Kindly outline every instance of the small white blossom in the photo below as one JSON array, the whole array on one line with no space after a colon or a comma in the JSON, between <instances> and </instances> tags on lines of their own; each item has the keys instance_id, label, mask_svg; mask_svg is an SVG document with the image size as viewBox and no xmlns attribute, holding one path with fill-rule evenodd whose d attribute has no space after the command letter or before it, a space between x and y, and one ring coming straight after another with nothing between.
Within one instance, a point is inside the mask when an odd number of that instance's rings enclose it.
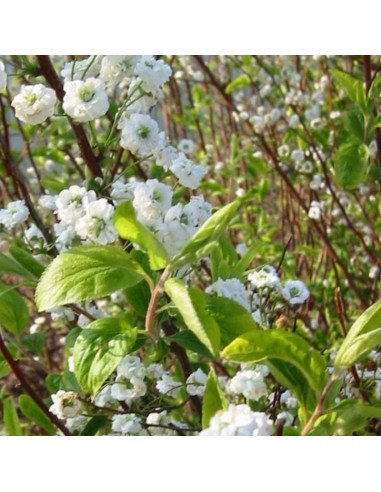
<instances>
[{"instance_id":1,"label":"small white blossom","mask_svg":"<svg viewBox=\"0 0 381 492\"><path fill-rule=\"evenodd\" d=\"M273 430L272 421L263 413L257 412L253 412L247 404L238 405L230 404L228 410L224 411L219 411L211 420L208 428L200 432L200 436L270 436Z\"/></svg>"},{"instance_id":2,"label":"small white blossom","mask_svg":"<svg viewBox=\"0 0 381 492\"><path fill-rule=\"evenodd\" d=\"M116 433L124 435L138 435L142 432L141 420L137 415L133 414L126 414L124 415L114 415L112 419L112 430Z\"/></svg>"},{"instance_id":3,"label":"small white blossom","mask_svg":"<svg viewBox=\"0 0 381 492\"><path fill-rule=\"evenodd\" d=\"M49 409L50 411L60 419L72 418L78 416L82 410L82 404L78 399L78 395L73 392L67 392L60 390L55 394L51 395L53 403Z\"/></svg>"},{"instance_id":4,"label":"small white blossom","mask_svg":"<svg viewBox=\"0 0 381 492\"><path fill-rule=\"evenodd\" d=\"M89 78L97 77L100 71L102 56L91 56L85 59L77 61L69 62L65 63L64 67L61 71L61 75L64 79L64 82L75 80L85 80Z\"/></svg>"},{"instance_id":5,"label":"small white blossom","mask_svg":"<svg viewBox=\"0 0 381 492\"><path fill-rule=\"evenodd\" d=\"M102 58L100 73L100 77L108 86L112 87L116 85L122 81L126 77L131 77L134 73L135 66L139 56L133 55L107 55Z\"/></svg>"},{"instance_id":6,"label":"small white blossom","mask_svg":"<svg viewBox=\"0 0 381 492\"><path fill-rule=\"evenodd\" d=\"M275 268L269 265L266 265L260 269L249 274L248 279L251 283L254 288L258 289L265 288L269 288L271 289L276 287L280 284L280 280L276 271Z\"/></svg>"},{"instance_id":7,"label":"small white blossom","mask_svg":"<svg viewBox=\"0 0 381 492\"><path fill-rule=\"evenodd\" d=\"M171 187L160 182L156 179L148 180L144 183L138 183L134 188L133 197L133 205L137 213L139 219L145 222L149 223L158 219L164 215L169 210L172 201L173 191Z\"/></svg>"},{"instance_id":8,"label":"small white blossom","mask_svg":"<svg viewBox=\"0 0 381 492\"><path fill-rule=\"evenodd\" d=\"M29 216L29 211L25 204L25 200L19 200L17 201L9 202L5 209L0 210L0 222L6 229L10 229L25 222Z\"/></svg>"},{"instance_id":9,"label":"small white blossom","mask_svg":"<svg viewBox=\"0 0 381 492\"><path fill-rule=\"evenodd\" d=\"M202 179L207 172L207 168L200 164L194 164L191 160L187 159L184 153L180 153L176 159L174 159L170 167L170 169L173 173L178 178L180 183L184 186L189 188L194 189L198 188Z\"/></svg>"},{"instance_id":10,"label":"small white blossom","mask_svg":"<svg viewBox=\"0 0 381 492\"><path fill-rule=\"evenodd\" d=\"M283 297L292 305L305 303L304 302L308 299L309 295L309 291L303 282L299 280L290 280L285 283L281 290Z\"/></svg>"},{"instance_id":11,"label":"small white blossom","mask_svg":"<svg viewBox=\"0 0 381 492\"><path fill-rule=\"evenodd\" d=\"M105 88L104 82L100 79L90 78L84 81L80 80L69 81L64 84L64 89L65 93L63 101L63 108L66 114L75 120L81 122L86 122L91 121L104 115L107 111L109 107L109 103Z\"/></svg>"},{"instance_id":12,"label":"small white blossom","mask_svg":"<svg viewBox=\"0 0 381 492\"><path fill-rule=\"evenodd\" d=\"M262 396L266 396L268 392L266 384L261 373L255 370L245 370L243 371L239 371L231 380L228 385L228 391L233 394L238 395L242 395L246 398L250 400L258 401Z\"/></svg>"},{"instance_id":13,"label":"small white blossom","mask_svg":"<svg viewBox=\"0 0 381 492\"><path fill-rule=\"evenodd\" d=\"M136 73L143 82L143 89L154 96L160 98L162 94L162 87L169 79L172 73L171 67L162 60L156 60L153 56L150 55L146 56L142 56L136 65Z\"/></svg>"},{"instance_id":14,"label":"small white blossom","mask_svg":"<svg viewBox=\"0 0 381 492\"><path fill-rule=\"evenodd\" d=\"M23 85L19 94L15 96L12 102L12 105L15 109L15 113L17 118L26 123L33 125L40 124L53 115L55 106L57 99L55 91L40 84L27 86Z\"/></svg>"},{"instance_id":15,"label":"small white blossom","mask_svg":"<svg viewBox=\"0 0 381 492\"><path fill-rule=\"evenodd\" d=\"M179 142L178 147L179 151L185 154L190 154L194 151L195 145L193 141L189 139L183 139Z\"/></svg>"},{"instance_id":16,"label":"small white blossom","mask_svg":"<svg viewBox=\"0 0 381 492\"><path fill-rule=\"evenodd\" d=\"M244 285L238 278L234 278L223 280L220 278L213 284L207 288L207 292L211 293L215 292L220 296L228 298L233 300L242 305L245 309L250 310L250 306L249 297Z\"/></svg>"},{"instance_id":17,"label":"small white blossom","mask_svg":"<svg viewBox=\"0 0 381 492\"><path fill-rule=\"evenodd\" d=\"M129 150L132 154L140 156L146 156L152 153L157 149L159 142L159 127L156 121L152 119L149 115L133 113L128 119L126 119L122 128L121 145L125 149Z\"/></svg>"},{"instance_id":18,"label":"small white blossom","mask_svg":"<svg viewBox=\"0 0 381 492\"><path fill-rule=\"evenodd\" d=\"M186 390L189 395L194 396L203 396L205 389L208 377L201 369L196 370L198 371L192 373L186 380Z\"/></svg>"},{"instance_id":19,"label":"small white blossom","mask_svg":"<svg viewBox=\"0 0 381 492\"><path fill-rule=\"evenodd\" d=\"M170 374L166 373L165 373L160 380L157 381L156 387L158 391L166 396L170 396L174 398L176 398L182 386L182 384L174 380Z\"/></svg>"}]
</instances>

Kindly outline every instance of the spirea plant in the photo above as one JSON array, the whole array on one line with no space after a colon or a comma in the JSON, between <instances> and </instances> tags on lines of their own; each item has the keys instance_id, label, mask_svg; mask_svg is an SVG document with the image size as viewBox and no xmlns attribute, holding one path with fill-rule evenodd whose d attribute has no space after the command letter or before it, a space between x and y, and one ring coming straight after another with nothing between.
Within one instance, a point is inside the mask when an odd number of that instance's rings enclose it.
<instances>
[{"instance_id":1,"label":"spirea plant","mask_svg":"<svg viewBox=\"0 0 381 492\"><path fill-rule=\"evenodd\" d=\"M221 436L320 435L378 435L381 431L381 376L379 347L381 342L379 185L381 177L380 57L170 56L144 55L42 56L3 56L0 62L0 280L0 433L12 435Z\"/></svg>"}]
</instances>

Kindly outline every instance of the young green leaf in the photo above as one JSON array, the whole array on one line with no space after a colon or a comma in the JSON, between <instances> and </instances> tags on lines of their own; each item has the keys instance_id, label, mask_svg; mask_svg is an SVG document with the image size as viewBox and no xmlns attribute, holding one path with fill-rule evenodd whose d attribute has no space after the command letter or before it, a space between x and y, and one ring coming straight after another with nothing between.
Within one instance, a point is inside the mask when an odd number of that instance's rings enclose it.
<instances>
[{"instance_id":1,"label":"young green leaf","mask_svg":"<svg viewBox=\"0 0 381 492\"><path fill-rule=\"evenodd\" d=\"M20 276L20 277L29 278L31 277L30 272L17 262L15 261L11 258L1 253L0 254L0 272L3 273L11 273Z\"/></svg>"},{"instance_id":2,"label":"young green leaf","mask_svg":"<svg viewBox=\"0 0 381 492\"><path fill-rule=\"evenodd\" d=\"M13 286L6 285L0 282L0 324L6 329L12 333L18 335L22 333L28 324L29 316L27 305L22 296L16 292Z\"/></svg>"},{"instance_id":3,"label":"young green leaf","mask_svg":"<svg viewBox=\"0 0 381 492\"><path fill-rule=\"evenodd\" d=\"M218 411L226 409L228 405L227 401L219 383L217 377L213 368L211 368L209 373L205 391L203 399L202 408L202 425L203 429L207 428L211 419Z\"/></svg>"},{"instance_id":4,"label":"young green leaf","mask_svg":"<svg viewBox=\"0 0 381 492\"><path fill-rule=\"evenodd\" d=\"M12 397L7 397L2 401L3 407L3 418L4 426L6 431L9 436L22 436L22 432L19 419L16 410L14 406L13 399Z\"/></svg>"},{"instance_id":5,"label":"young green leaf","mask_svg":"<svg viewBox=\"0 0 381 492\"><path fill-rule=\"evenodd\" d=\"M381 327L381 301L378 301L367 309L355 322L350 329L339 350L336 357L335 362L336 367L350 367L354 362L348 362L354 359L358 360L359 358L364 356L369 351L373 349L375 345L381 343L379 340L379 335ZM368 339L365 335L371 335Z\"/></svg>"},{"instance_id":6,"label":"young green leaf","mask_svg":"<svg viewBox=\"0 0 381 492\"><path fill-rule=\"evenodd\" d=\"M242 74L237 77L226 86L225 91L228 94L236 90L241 89L244 87L248 86L251 82L250 77L246 74Z\"/></svg>"},{"instance_id":7,"label":"young green leaf","mask_svg":"<svg viewBox=\"0 0 381 492\"><path fill-rule=\"evenodd\" d=\"M340 187L349 189L353 189L363 182L366 172L369 154L368 146L356 142L350 142L345 144L340 147L334 159L336 179Z\"/></svg>"},{"instance_id":8,"label":"young green leaf","mask_svg":"<svg viewBox=\"0 0 381 492\"><path fill-rule=\"evenodd\" d=\"M188 243L186 244L173 261L175 265L178 261L183 263L193 261L195 255L200 249L205 247L210 242L217 240L221 234L225 231L226 227L236 214L241 204L241 201L237 200L225 206L220 209L210 217L192 237Z\"/></svg>"},{"instance_id":9,"label":"young green leaf","mask_svg":"<svg viewBox=\"0 0 381 492\"><path fill-rule=\"evenodd\" d=\"M169 262L169 257L164 247L151 231L138 221L132 203L127 201L117 207L114 214L113 219L114 224L119 234L123 239L127 239L137 244L147 252L150 261L150 265L153 270L160 270L166 267Z\"/></svg>"},{"instance_id":10,"label":"young green leaf","mask_svg":"<svg viewBox=\"0 0 381 492\"><path fill-rule=\"evenodd\" d=\"M46 431L49 435L53 435L56 433L56 429L47 416L35 402L32 398L27 395L22 395L19 397L18 404L20 409L23 414L33 422Z\"/></svg>"},{"instance_id":11,"label":"young green leaf","mask_svg":"<svg viewBox=\"0 0 381 492\"><path fill-rule=\"evenodd\" d=\"M360 80L347 73L335 69L330 72L337 83L345 92L351 101L359 105L362 110L366 111L367 104L366 97L365 88L363 82Z\"/></svg>"},{"instance_id":12,"label":"young green leaf","mask_svg":"<svg viewBox=\"0 0 381 492\"><path fill-rule=\"evenodd\" d=\"M258 328L251 315L246 309L235 301L224 297L219 297L205 294L206 306L208 312L218 324L220 329L222 347L224 347L243 334L258 329Z\"/></svg>"},{"instance_id":13,"label":"young green leaf","mask_svg":"<svg viewBox=\"0 0 381 492\"><path fill-rule=\"evenodd\" d=\"M115 369L123 357L129 353L133 347L137 336L137 330L129 326L122 318L101 318L89 324L80 334L76 340L73 351L74 371L80 385L83 390L94 395L98 392L102 385Z\"/></svg>"},{"instance_id":14,"label":"young green leaf","mask_svg":"<svg viewBox=\"0 0 381 492\"><path fill-rule=\"evenodd\" d=\"M220 339L219 327L214 319L207 313L206 306L205 297L201 291L197 289L188 289L180 279L172 278L165 283L165 290L173 302L183 318L186 325L197 337L213 355L217 354L219 349Z\"/></svg>"},{"instance_id":15,"label":"young green leaf","mask_svg":"<svg viewBox=\"0 0 381 492\"><path fill-rule=\"evenodd\" d=\"M324 358L315 350L302 338L296 334L283 331L273 330L262 331L258 330L241 335L222 351L222 356L230 360L238 362L260 362L273 364L277 368L279 373L284 369L288 369L283 365L278 365L276 361L282 361L297 369L298 373L302 374L308 384L318 396L324 388L326 379ZM295 376L295 371L291 376ZM289 374L284 375L289 378Z\"/></svg>"},{"instance_id":16,"label":"young green leaf","mask_svg":"<svg viewBox=\"0 0 381 492\"><path fill-rule=\"evenodd\" d=\"M28 271L38 278L43 274L44 268L32 255L21 248L14 246L10 247L10 252L14 259Z\"/></svg>"},{"instance_id":17,"label":"young green leaf","mask_svg":"<svg viewBox=\"0 0 381 492\"><path fill-rule=\"evenodd\" d=\"M130 260L129 256L121 248L114 246L106 246L92 245L74 248L67 252L61 254L52 261L43 274L36 291L36 304L40 311L46 310L63 305L106 296L118 290L135 285L145 277L139 265Z\"/></svg>"}]
</instances>

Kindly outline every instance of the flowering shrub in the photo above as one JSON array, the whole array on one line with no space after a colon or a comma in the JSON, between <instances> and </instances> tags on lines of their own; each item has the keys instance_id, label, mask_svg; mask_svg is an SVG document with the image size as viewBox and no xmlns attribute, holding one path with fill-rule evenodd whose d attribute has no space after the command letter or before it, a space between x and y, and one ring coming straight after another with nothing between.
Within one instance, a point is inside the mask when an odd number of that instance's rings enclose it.
<instances>
[{"instance_id":1,"label":"flowering shrub","mask_svg":"<svg viewBox=\"0 0 381 492\"><path fill-rule=\"evenodd\" d=\"M381 161L381 117L377 114L380 92L379 66L372 57L158 56L11 56L0 60L1 158L0 259L0 360L2 431L7 434L236 436L380 434L381 371L380 366L381 306L379 302L380 248L378 193Z\"/></svg>"}]
</instances>

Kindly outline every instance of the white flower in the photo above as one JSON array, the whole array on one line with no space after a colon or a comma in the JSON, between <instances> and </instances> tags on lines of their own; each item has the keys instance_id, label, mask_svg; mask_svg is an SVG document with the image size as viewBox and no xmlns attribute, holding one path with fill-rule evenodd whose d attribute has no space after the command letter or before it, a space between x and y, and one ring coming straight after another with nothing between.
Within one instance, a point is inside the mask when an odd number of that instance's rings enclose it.
<instances>
[{"instance_id":1,"label":"white flower","mask_svg":"<svg viewBox=\"0 0 381 492\"><path fill-rule=\"evenodd\" d=\"M180 183L184 186L192 189L196 189L207 172L207 168L205 166L198 164L199 165L194 164L191 160L187 159L184 153L180 153L176 159L174 159L170 167L170 169L173 173L178 178Z\"/></svg>"},{"instance_id":2,"label":"white flower","mask_svg":"<svg viewBox=\"0 0 381 492\"><path fill-rule=\"evenodd\" d=\"M86 122L91 121L104 115L107 111L109 107L109 103L105 88L104 82L100 79L97 79L92 77L84 81L80 80L69 81L64 84L65 95L63 101L63 109L73 119L80 122Z\"/></svg>"},{"instance_id":3,"label":"white flower","mask_svg":"<svg viewBox=\"0 0 381 492\"><path fill-rule=\"evenodd\" d=\"M139 76L143 83L143 89L147 92L152 94L156 97L160 98L162 94L162 87L169 79L172 73L171 67L162 60L156 60L153 56L147 55L149 56L142 56L138 63L136 65L136 74Z\"/></svg>"},{"instance_id":4,"label":"white flower","mask_svg":"<svg viewBox=\"0 0 381 492\"><path fill-rule=\"evenodd\" d=\"M150 435L158 436L161 435L175 435L175 432L169 429L161 428L159 426L168 426L172 423L166 411L163 411L159 413L154 412L148 415L146 420L146 424L154 427L150 427L149 430Z\"/></svg>"},{"instance_id":5,"label":"white flower","mask_svg":"<svg viewBox=\"0 0 381 492\"><path fill-rule=\"evenodd\" d=\"M238 405L230 404L228 410L224 411L219 411L211 420L208 428L200 432L200 436L267 436L271 435L273 429L272 426L273 422L263 413L251 411L250 407L244 404Z\"/></svg>"},{"instance_id":6,"label":"white flower","mask_svg":"<svg viewBox=\"0 0 381 492\"><path fill-rule=\"evenodd\" d=\"M0 59L0 92L4 90L6 88L7 84L7 74L3 63Z\"/></svg>"},{"instance_id":7,"label":"white flower","mask_svg":"<svg viewBox=\"0 0 381 492\"><path fill-rule=\"evenodd\" d=\"M56 199L58 197L47 194L46 195L42 195L38 200L38 205L39 203L40 207L45 208L49 210L53 211L57 210Z\"/></svg>"},{"instance_id":8,"label":"white flower","mask_svg":"<svg viewBox=\"0 0 381 492\"><path fill-rule=\"evenodd\" d=\"M42 243L46 245L46 242L42 233L40 229L34 224L32 224L29 228L25 230L24 237L27 243L30 243L33 247L38 245Z\"/></svg>"},{"instance_id":9,"label":"white flower","mask_svg":"<svg viewBox=\"0 0 381 492\"><path fill-rule=\"evenodd\" d=\"M140 183L135 186L134 191L133 205L140 220L149 223L158 219L164 215L169 210L172 201L173 191L171 187L160 182L156 179L148 180L144 183Z\"/></svg>"},{"instance_id":10,"label":"white flower","mask_svg":"<svg viewBox=\"0 0 381 492\"><path fill-rule=\"evenodd\" d=\"M141 422L140 418L133 414L127 414L125 415L114 415L112 419L112 430L117 433L124 435L138 435L142 430Z\"/></svg>"},{"instance_id":11,"label":"white flower","mask_svg":"<svg viewBox=\"0 0 381 492\"><path fill-rule=\"evenodd\" d=\"M99 76L99 71L100 71L102 56L91 56L83 60L70 62L65 63L64 67L61 71L61 75L64 79L64 82L75 80L81 80Z\"/></svg>"},{"instance_id":12,"label":"white flower","mask_svg":"<svg viewBox=\"0 0 381 492\"><path fill-rule=\"evenodd\" d=\"M133 194L134 190L138 183L135 181L126 183L123 178L121 178L111 184L111 197L116 204L122 203L124 201L133 201Z\"/></svg>"},{"instance_id":13,"label":"white flower","mask_svg":"<svg viewBox=\"0 0 381 492\"><path fill-rule=\"evenodd\" d=\"M234 278L223 280L220 277L215 283L208 287L206 291L209 293L215 292L220 296L228 298L233 300L242 305L245 309L250 310L250 304L248 294L243 283L238 279Z\"/></svg>"},{"instance_id":14,"label":"white flower","mask_svg":"<svg viewBox=\"0 0 381 492\"><path fill-rule=\"evenodd\" d=\"M294 421L294 417L290 412L284 411L282 412L280 412L277 416L277 422L281 421L282 420L284 424L285 427L292 426L292 425Z\"/></svg>"},{"instance_id":15,"label":"white flower","mask_svg":"<svg viewBox=\"0 0 381 492\"><path fill-rule=\"evenodd\" d=\"M181 222L189 226L193 233L202 225L209 219L212 214L212 205L204 199L202 195L191 197L190 201L184 206L182 215L181 216Z\"/></svg>"},{"instance_id":16,"label":"white flower","mask_svg":"<svg viewBox=\"0 0 381 492\"><path fill-rule=\"evenodd\" d=\"M295 114L291 116L289 120L289 126L292 128L296 128L298 126L299 122L299 116L296 114Z\"/></svg>"},{"instance_id":17,"label":"white flower","mask_svg":"<svg viewBox=\"0 0 381 492\"><path fill-rule=\"evenodd\" d=\"M188 154L192 153L195 147L195 145L193 141L189 139L183 139L179 142L178 147L179 151L185 153L183 154Z\"/></svg>"},{"instance_id":18,"label":"white flower","mask_svg":"<svg viewBox=\"0 0 381 492\"><path fill-rule=\"evenodd\" d=\"M106 406L112 401L111 390L111 386L107 385L98 393L94 400L94 402L97 406L102 407Z\"/></svg>"},{"instance_id":19,"label":"white flower","mask_svg":"<svg viewBox=\"0 0 381 492\"><path fill-rule=\"evenodd\" d=\"M308 214L308 217L313 220L319 221L321 219L322 213L322 207L320 203L316 201L312 201L310 207Z\"/></svg>"},{"instance_id":20,"label":"white flower","mask_svg":"<svg viewBox=\"0 0 381 492\"><path fill-rule=\"evenodd\" d=\"M146 369L147 375L148 378L155 379L160 379L163 375L165 371L163 365L158 363L154 363L149 365Z\"/></svg>"},{"instance_id":21,"label":"white flower","mask_svg":"<svg viewBox=\"0 0 381 492\"><path fill-rule=\"evenodd\" d=\"M84 203L88 204L91 202L96 201L96 195L93 190L87 191L86 188L74 185L60 192L56 200L56 212L58 219L66 225L70 225L75 226L76 222L85 214Z\"/></svg>"},{"instance_id":22,"label":"white flower","mask_svg":"<svg viewBox=\"0 0 381 492\"><path fill-rule=\"evenodd\" d=\"M283 404L285 404L287 408L295 408L298 406L298 402L296 398L293 396L289 390L285 390L287 391L283 392L280 398L280 402Z\"/></svg>"},{"instance_id":23,"label":"white flower","mask_svg":"<svg viewBox=\"0 0 381 492\"><path fill-rule=\"evenodd\" d=\"M138 58L136 55L107 55L102 58L100 73L100 78L108 85L112 87L116 85L120 82L126 77L131 77L134 73L135 65Z\"/></svg>"},{"instance_id":24,"label":"white flower","mask_svg":"<svg viewBox=\"0 0 381 492\"><path fill-rule=\"evenodd\" d=\"M126 355L119 364L117 368L117 378L121 377L122 378L130 379L133 377L135 377L143 380L146 374L146 370L139 357L136 356Z\"/></svg>"},{"instance_id":25,"label":"white flower","mask_svg":"<svg viewBox=\"0 0 381 492\"><path fill-rule=\"evenodd\" d=\"M114 383L111 388L111 397L119 401L125 401L129 405L133 401L145 395L147 390L147 388L144 381L134 376L130 378L126 378L119 376Z\"/></svg>"},{"instance_id":26,"label":"white flower","mask_svg":"<svg viewBox=\"0 0 381 492\"><path fill-rule=\"evenodd\" d=\"M78 398L77 394L73 392L66 392L60 389L56 394L51 395L53 405L48 409L60 419L72 418L78 416L82 409L82 405Z\"/></svg>"},{"instance_id":27,"label":"white flower","mask_svg":"<svg viewBox=\"0 0 381 492\"><path fill-rule=\"evenodd\" d=\"M200 368L195 372L194 372L187 378L186 383L186 390L189 395L194 396L203 396L205 389L208 377Z\"/></svg>"},{"instance_id":28,"label":"white flower","mask_svg":"<svg viewBox=\"0 0 381 492\"><path fill-rule=\"evenodd\" d=\"M151 107L155 105L157 101L152 97L144 92L140 85L142 83L137 77L130 82L127 92L127 103L126 108L118 124L118 129L123 128L124 123L129 115L136 113L139 114L147 114L151 108Z\"/></svg>"},{"instance_id":29,"label":"white flower","mask_svg":"<svg viewBox=\"0 0 381 492\"><path fill-rule=\"evenodd\" d=\"M10 229L25 222L29 216L29 211L25 204L25 200L16 200L18 201L9 202L5 209L0 210L0 224L4 225L6 229Z\"/></svg>"},{"instance_id":30,"label":"white flower","mask_svg":"<svg viewBox=\"0 0 381 492\"><path fill-rule=\"evenodd\" d=\"M280 281L275 268L269 265L266 265L260 269L249 274L248 279L251 283L254 288L258 289L265 288L269 288L271 289L276 287L279 285Z\"/></svg>"},{"instance_id":31,"label":"white flower","mask_svg":"<svg viewBox=\"0 0 381 492\"><path fill-rule=\"evenodd\" d=\"M68 430L72 433L77 431L78 432L82 431L88 421L88 417L84 416L81 415L76 417L67 419L65 425Z\"/></svg>"},{"instance_id":32,"label":"white flower","mask_svg":"<svg viewBox=\"0 0 381 492\"><path fill-rule=\"evenodd\" d=\"M159 127L156 121L152 119L149 115L133 113L129 118L125 120L122 130L121 143L120 143L122 147L130 151L132 154L140 156L145 156L153 153L158 146L159 142Z\"/></svg>"},{"instance_id":33,"label":"white flower","mask_svg":"<svg viewBox=\"0 0 381 492\"><path fill-rule=\"evenodd\" d=\"M368 275L370 279L375 279L379 276L380 270L380 269L377 265L373 265L370 269L369 271L369 275Z\"/></svg>"},{"instance_id":34,"label":"white flower","mask_svg":"<svg viewBox=\"0 0 381 492\"><path fill-rule=\"evenodd\" d=\"M291 160L297 164L301 163L304 159L304 153L302 150L296 149L297 150L293 150L291 154Z\"/></svg>"},{"instance_id":35,"label":"white flower","mask_svg":"<svg viewBox=\"0 0 381 492\"><path fill-rule=\"evenodd\" d=\"M174 381L171 375L167 373L165 373L160 380L157 381L156 387L158 391L166 396L170 396L174 398L176 398L182 386L180 382Z\"/></svg>"},{"instance_id":36,"label":"white flower","mask_svg":"<svg viewBox=\"0 0 381 492\"><path fill-rule=\"evenodd\" d=\"M303 282L299 280L290 280L285 283L281 290L283 296L291 305L298 304L302 304L308 299L309 295L309 291Z\"/></svg>"},{"instance_id":37,"label":"white flower","mask_svg":"<svg viewBox=\"0 0 381 492\"><path fill-rule=\"evenodd\" d=\"M170 257L175 256L189 240L191 238L192 234L189 227L180 221L183 208L181 204L179 204L174 207L171 207L165 216L163 223L155 225L155 232L158 238L162 242Z\"/></svg>"},{"instance_id":38,"label":"white flower","mask_svg":"<svg viewBox=\"0 0 381 492\"><path fill-rule=\"evenodd\" d=\"M54 89L47 88L41 84L27 86L23 85L19 94L15 96L12 102L12 105L15 109L15 113L17 118L26 123L33 125L40 124L53 115L55 106L57 99Z\"/></svg>"},{"instance_id":39,"label":"white flower","mask_svg":"<svg viewBox=\"0 0 381 492\"><path fill-rule=\"evenodd\" d=\"M115 228L112 222L112 218L114 211L114 207L103 198L98 200L85 204L84 209L85 215L79 219L75 226L75 230L79 237L98 244L108 244L114 242L118 236Z\"/></svg>"},{"instance_id":40,"label":"white flower","mask_svg":"<svg viewBox=\"0 0 381 492\"><path fill-rule=\"evenodd\" d=\"M260 372L253 370L247 370L243 371L239 371L231 380L228 385L228 391L234 394L238 395L242 394L246 399L257 401L263 396L267 395L268 391L264 379Z\"/></svg>"}]
</instances>

